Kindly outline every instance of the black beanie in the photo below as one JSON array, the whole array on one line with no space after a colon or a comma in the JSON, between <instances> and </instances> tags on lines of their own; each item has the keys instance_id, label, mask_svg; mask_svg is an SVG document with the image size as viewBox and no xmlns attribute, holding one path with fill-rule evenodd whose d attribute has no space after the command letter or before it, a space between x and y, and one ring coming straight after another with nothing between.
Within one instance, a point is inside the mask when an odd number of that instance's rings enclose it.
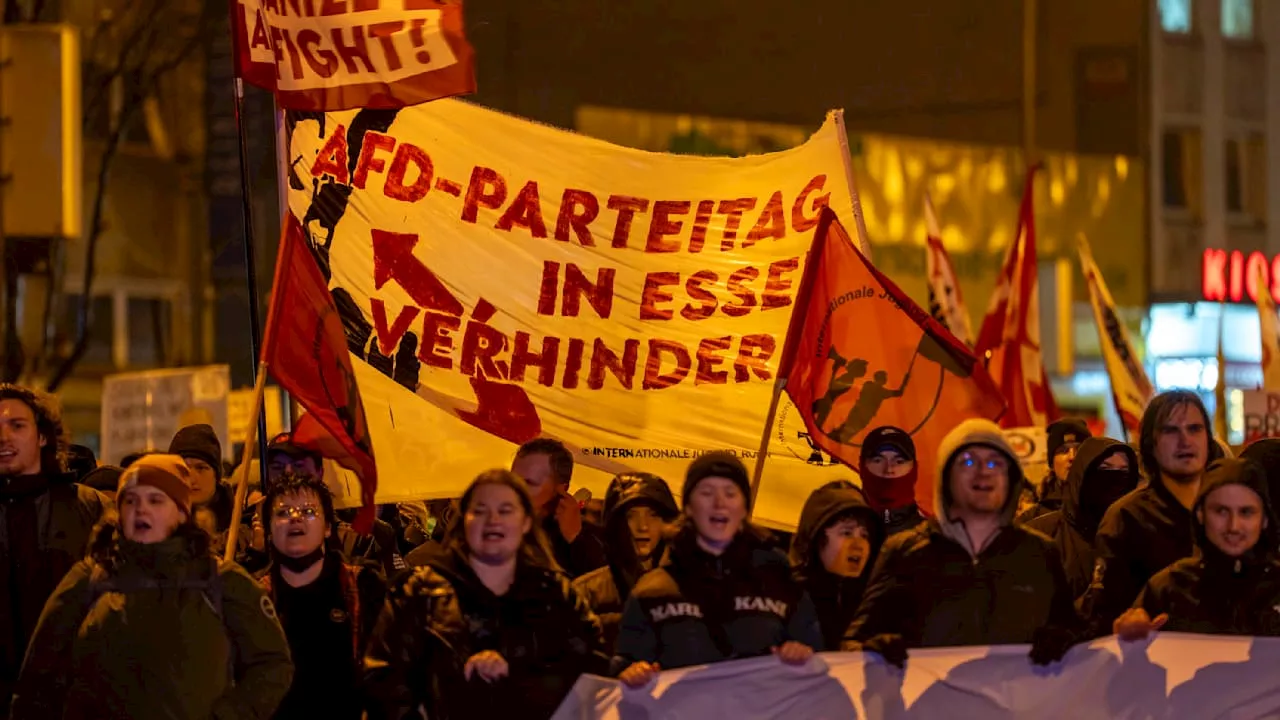
<instances>
[{"instance_id":1,"label":"black beanie","mask_svg":"<svg viewBox=\"0 0 1280 720\"><path fill-rule=\"evenodd\" d=\"M185 458L195 458L204 461L214 469L217 476L221 479L222 461L221 445L212 427L207 424L198 424L181 428L175 435L169 447L168 452Z\"/></svg>"},{"instance_id":2,"label":"black beanie","mask_svg":"<svg viewBox=\"0 0 1280 720\"><path fill-rule=\"evenodd\" d=\"M1047 458L1050 465L1058 452L1063 446L1069 443L1079 444L1091 436L1088 426L1083 420L1072 418L1057 421L1049 425L1047 429Z\"/></svg>"},{"instance_id":3,"label":"black beanie","mask_svg":"<svg viewBox=\"0 0 1280 720\"><path fill-rule=\"evenodd\" d=\"M750 511L752 501L749 474L743 463L733 454L727 451L715 451L699 456L689 466L682 492L682 505L687 505L690 497L699 482L710 477L719 477L732 481L740 489L746 500L746 507Z\"/></svg>"}]
</instances>

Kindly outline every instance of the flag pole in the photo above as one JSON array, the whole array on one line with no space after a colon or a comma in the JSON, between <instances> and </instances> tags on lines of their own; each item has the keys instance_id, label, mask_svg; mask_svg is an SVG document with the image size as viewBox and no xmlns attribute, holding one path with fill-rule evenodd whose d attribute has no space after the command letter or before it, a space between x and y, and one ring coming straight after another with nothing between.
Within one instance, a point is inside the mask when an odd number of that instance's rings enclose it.
<instances>
[{"instance_id":1,"label":"flag pole","mask_svg":"<svg viewBox=\"0 0 1280 720\"><path fill-rule=\"evenodd\" d=\"M267 363L260 360L256 366L256 378L246 440L242 452L240 477L238 481L224 556L224 562L232 562L235 556L244 505L247 497L249 473L254 446L259 438L259 420L263 418L262 410L267 376ZM261 462L259 472L265 471L266 463Z\"/></svg>"},{"instance_id":2,"label":"flag pole","mask_svg":"<svg viewBox=\"0 0 1280 720\"><path fill-rule=\"evenodd\" d=\"M852 163L847 130L844 123L843 110L833 111L837 127L842 159L852 200L854 219L860 250L868 260L872 259L871 244L866 226L855 174Z\"/></svg>"},{"instance_id":3,"label":"flag pole","mask_svg":"<svg viewBox=\"0 0 1280 720\"><path fill-rule=\"evenodd\" d=\"M751 510L754 511L770 442L780 401L786 387L786 377L779 375L775 382L762 436L751 480Z\"/></svg>"}]
</instances>

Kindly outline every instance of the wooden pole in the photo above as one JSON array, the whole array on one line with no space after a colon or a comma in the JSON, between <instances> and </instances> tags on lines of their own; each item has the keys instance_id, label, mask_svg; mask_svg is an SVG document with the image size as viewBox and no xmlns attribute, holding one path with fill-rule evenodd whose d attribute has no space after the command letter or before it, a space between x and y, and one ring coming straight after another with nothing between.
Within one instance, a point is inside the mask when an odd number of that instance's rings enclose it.
<instances>
[{"instance_id":1,"label":"wooden pole","mask_svg":"<svg viewBox=\"0 0 1280 720\"><path fill-rule=\"evenodd\" d=\"M225 563L234 561L244 504L248 493L248 483L255 444L258 440L259 420L262 412L267 376L267 365L265 361L260 361L257 366L257 376L254 389L254 394L246 440L243 448L240 468L242 472L238 481L224 556ZM260 473L266 470L265 464L260 464Z\"/></svg>"},{"instance_id":2,"label":"wooden pole","mask_svg":"<svg viewBox=\"0 0 1280 720\"><path fill-rule=\"evenodd\" d=\"M751 484L751 508L753 514L761 482L777 411L786 385L786 377L779 377L775 383L773 392L754 468Z\"/></svg>"}]
</instances>

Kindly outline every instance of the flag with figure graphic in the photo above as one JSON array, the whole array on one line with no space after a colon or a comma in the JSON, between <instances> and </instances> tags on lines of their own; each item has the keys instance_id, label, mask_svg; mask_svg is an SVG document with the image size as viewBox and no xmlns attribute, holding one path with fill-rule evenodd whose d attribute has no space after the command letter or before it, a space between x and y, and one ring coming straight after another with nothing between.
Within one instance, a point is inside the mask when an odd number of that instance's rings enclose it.
<instances>
[{"instance_id":1,"label":"flag with figure graphic","mask_svg":"<svg viewBox=\"0 0 1280 720\"><path fill-rule=\"evenodd\" d=\"M1280 392L1280 324L1277 320L1277 311L1271 286L1267 279L1264 267L1258 266L1256 301L1260 322L1263 380L1263 389L1273 392Z\"/></svg>"},{"instance_id":2,"label":"flag with figure graphic","mask_svg":"<svg viewBox=\"0 0 1280 720\"><path fill-rule=\"evenodd\" d=\"M944 436L959 423L970 418L998 419L1005 408L1001 396L976 355L873 266L858 249L831 210L824 210L807 263L778 373L810 436L822 451L856 469L864 437L879 426L895 426L911 434L917 449L917 465L933 469L936 450ZM933 508L933 486L928 482L917 483L916 500L928 512Z\"/></svg>"},{"instance_id":3,"label":"flag with figure graphic","mask_svg":"<svg viewBox=\"0 0 1280 720\"><path fill-rule=\"evenodd\" d=\"M939 223L930 196L926 193L924 203L927 235L926 240L926 262L929 308L930 314L956 337L968 346L972 346L973 340L970 319L950 258L944 247Z\"/></svg>"},{"instance_id":4,"label":"flag with figure graphic","mask_svg":"<svg viewBox=\"0 0 1280 720\"><path fill-rule=\"evenodd\" d=\"M1115 407L1129 439L1136 438L1140 435L1141 418L1154 393L1154 389L1134 349L1127 332L1116 311L1116 306L1099 269L1094 261L1088 241L1081 235L1078 245L1081 268L1087 285L1105 368L1109 375Z\"/></svg>"},{"instance_id":5,"label":"flag with figure graphic","mask_svg":"<svg viewBox=\"0 0 1280 720\"><path fill-rule=\"evenodd\" d=\"M1058 418L1059 413L1044 366L1041 345L1038 274L1033 197L1033 180L1037 167L1030 167L1027 172L1020 209L1018 232L1010 247L975 345L975 353L986 360L987 369L1005 398L1007 410L1001 421L1004 428L1044 427Z\"/></svg>"}]
</instances>

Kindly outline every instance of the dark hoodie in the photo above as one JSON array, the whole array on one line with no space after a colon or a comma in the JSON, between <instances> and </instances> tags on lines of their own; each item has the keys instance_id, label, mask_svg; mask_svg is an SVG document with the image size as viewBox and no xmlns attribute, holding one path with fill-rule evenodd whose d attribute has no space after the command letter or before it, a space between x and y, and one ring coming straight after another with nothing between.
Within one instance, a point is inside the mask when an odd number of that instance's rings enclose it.
<instances>
[{"instance_id":1,"label":"dark hoodie","mask_svg":"<svg viewBox=\"0 0 1280 720\"><path fill-rule=\"evenodd\" d=\"M1137 487L1140 479L1136 453L1126 445L1108 438L1089 438L1081 444L1062 489L1062 509L1034 519L1026 525L1047 535L1054 540L1062 557L1068 581L1076 598L1081 597L1088 588L1094 565L1094 542L1098 526L1109 506ZM1105 470L1100 467L1103 461L1117 453L1125 455L1129 463L1129 470Z\"/></svg>"},{"instance_id":2,"label":"dark hoodie","mask_svg":"<svg viewBox=\"0 0 1280 720\"><path fill-rule=\"evenodd\" d=\"M1172 390L1153 399L1144 415L1140 432L1139 455L1148 483L1118 500L1105 513L1095 538L1095 562L1088 590L1081 602L1081 609L1094 625L1094 632L1099 635L1110 634L1113 621L1131 605L1147 581L1158 572L1178 560L1191 556L1194 549L1191 513L1166 487L1156 460L1155 448L1157 432L1156 420L1169 404L1185 404L1204 413L1203 405L1194 393ZM1208 449L1207 462L1220 458L1223 452L1212 435L1210 417L1205 413Z\"/></svg>"},{"instance_id":3,"label":"dark hoodie","mask_svg":"<svg viewBox=\"0 0 1280 720\"><path fill-rule=\"evenodd\" d=\"M585 574L574 581L573 586L583 597L600 620L603 628L606 648L611 652L615 646L624 605L637 581L645 571L636 555L626 519L627 510L635 505L646 504L653 508L665 523L669 523L680 514L670 488L662 478L646 473L620 474L612 480L606 494L603 511L604 531L609 564ZM664 556L666 541L659 537L651 556L655 562Z\"/></svg>"},{"instance_id":4,"label":"dark hoodie","mask_svg":"<svg viewBox=\"0 0 1280 720\"><path fill-rule=\"evenodd\" d=\"M819 488L810 495L801 512L799 524L790 548L790 558L794 577L808 593L817 611L826 650L836 650L856 613L885 533L880 515L869 506L860 491L851 484L840 481ZM846 577L827 572L820 557L820 536L837 518L853 514L863 521L870 534L870 550L861 574L857 577Z\"/></svg>"},{"instance_id":5,"label":"dark hoodie","mask_svg":"<svg viewBox=\"0 0 1280 720\"><path fill-rule=\"evenodd\" d=\"M421 705L432 720L456 720L460 718L550 718L582 672L602 673L607 667L598 620L560 571L520 561L512 586L501 597L494 594L479 580L461 551L449 548L393 584L364 658L366 687L373 699L369 720L385 720L418 717ZM496 651L509 663L509 675L491 684L476 676L467 681L462 670L471 656L486 650Z\"/></svg>"},{"instance_id":6,"label":"dark hoodie","mask_svg":"<svg viewBox=\"0 0 1280 720\"><path fill-rule=\"evenodd\" d=\"M940 445L935 476L935 506L939 511L937 517L918 529L892 537L883 548L857 614L846 637L844 649L855 650L876 635L901 635L908 648L1030 643L1039 629L1050 627L1076 631L1081 627L1056 548L1048 538L1013 522L1024 475L999 427L987 420L969 420L954 429ZM976 445L991 447L1003 453L1009 461L1009 488L1002 514L1003 527L983 548L973 549L963 524L951 518L950 464L962 449Z\"/></svg>"},{"instance_id":7,"label":"dark hoodie","mask_svg":"<svg viewBox=\"0 0 1280 720\"><path fill-rule=\"evenodd\" d=\"M1214 462L1206 472L1192 514L1197 551L1195 556L1180 560L1155 575L1146 585L1134 605L1145 609L1151 618L1167 612L1169 618L1163 629L1177 632L1253 636L1280 636L1280 566L1276 551L1280 528L1270 502L1266 473L1258 463L1242 459L1225 459ZM1227 556L1209 541L1203 525L1195 515L1203 508L1209 494L1227 484L1238 484L1253 490L1262 500L1266 525L1257 544L1238 559Z\"/></svg>"}]
</instances>

